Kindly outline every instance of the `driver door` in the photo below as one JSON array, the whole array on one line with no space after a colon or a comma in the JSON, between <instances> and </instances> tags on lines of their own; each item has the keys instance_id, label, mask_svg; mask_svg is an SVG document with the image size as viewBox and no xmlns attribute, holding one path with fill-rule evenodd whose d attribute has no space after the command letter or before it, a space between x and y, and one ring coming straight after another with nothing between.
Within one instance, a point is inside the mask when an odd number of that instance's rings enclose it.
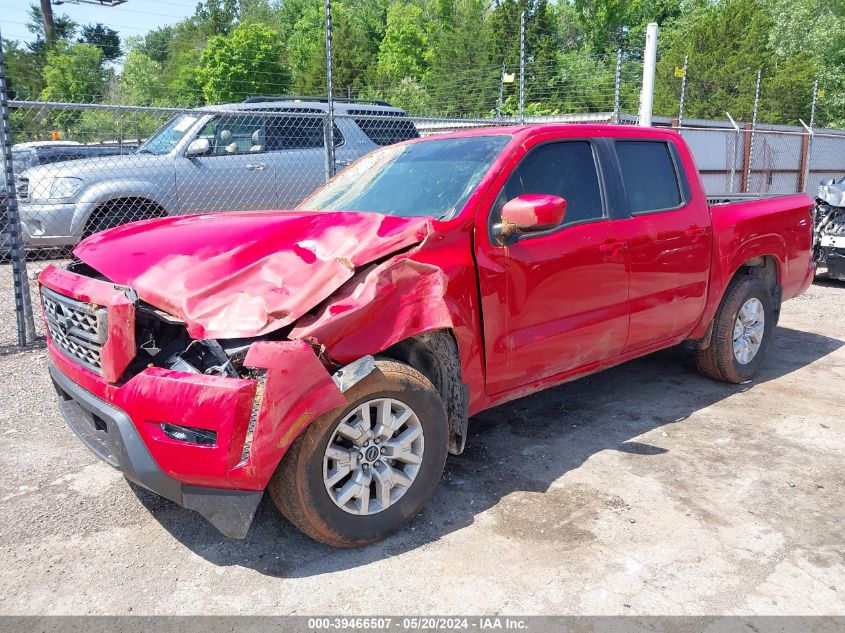
<instances>
[{"instance_id":1,"label":"driver door","mask_svg":"<svg viewBox=\"0 0 845 633\"><path fill-rule=\"evenodd\" d=\"M524 154L499 190L486 218L481 213L476 242L486 359L488 392L492 395L515 389L532 382L600 364L619 355L625 345L629 318L628 304L629 263L623 228L611 216L600 167L601 140L565 140L537 137L523 147ZM567 200L568 208L562 226L541 232L522 235L508 246L498 245L492 227L500 221L502 208L509 199L528 193L554 194Z\"/></svg>"},{"instance_id":2,"label":"driver door","mask_svg":"<svg viewBox=\"0 0 845 633\"><path fill-rule=\"evenodd\" d=\"M183 158L177 162L176 175L176 193L181 213L200 213L210 211L249 210L274 208L276 204L276 172L267 150L265 138L265 121L262 115L250 114L215 115L200 131L198 138L208 138L211 150L205 155Z\"/></svg>"}]
</instances>

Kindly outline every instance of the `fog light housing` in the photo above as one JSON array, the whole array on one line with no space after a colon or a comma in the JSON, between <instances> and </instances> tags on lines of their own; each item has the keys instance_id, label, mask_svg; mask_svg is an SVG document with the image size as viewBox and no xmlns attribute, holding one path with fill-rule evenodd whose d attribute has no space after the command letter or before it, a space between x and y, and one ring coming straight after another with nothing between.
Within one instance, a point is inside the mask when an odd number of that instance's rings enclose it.
<instances>
[{"instance_id":1,"label":"fog light housing","mask_svg":"<svg viewBox=\"0 0 845 633\"><path fill-rule=\"evenodd\" d=\"M168 438L183 442L197 444L205 446L215 446L217 441L217 432L210 430L200 428L184 426L167 423L161 423L162 430Z\"/></svg>"}]
</instances>

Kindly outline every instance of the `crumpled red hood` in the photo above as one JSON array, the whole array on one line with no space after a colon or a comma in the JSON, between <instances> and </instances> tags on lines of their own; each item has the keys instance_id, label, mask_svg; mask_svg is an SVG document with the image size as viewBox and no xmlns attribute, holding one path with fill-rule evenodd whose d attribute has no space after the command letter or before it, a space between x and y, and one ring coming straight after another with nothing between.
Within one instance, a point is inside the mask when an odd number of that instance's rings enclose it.
<instances>
[{"instance_id":1,"label":"crumpled red hood","mask_svg":"<svg viewBox=\"0 0 845 633\"><path fill-rule=\"evenodd\" d=\"M191 337L233 338L258 336L288 325L319 304L353 276L355 269L422 242L431 230L429 218L406 218L369 213L343 212L273 212L212 214L159 219L125 225L87 238L75 248L74 255L116 283L133 287L141 300L186 321Z\"/></svg>"}]
</instances>

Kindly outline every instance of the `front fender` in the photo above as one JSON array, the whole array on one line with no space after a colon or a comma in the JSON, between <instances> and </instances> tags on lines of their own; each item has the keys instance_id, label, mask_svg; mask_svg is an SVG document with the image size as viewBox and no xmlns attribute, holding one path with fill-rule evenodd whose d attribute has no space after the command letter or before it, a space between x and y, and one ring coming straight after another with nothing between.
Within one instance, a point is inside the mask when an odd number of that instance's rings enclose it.
<instances>
[{"instance_id":1,"label":"front fender","mask_svg":"<svg viewBox=\"0 0 845 633\"><path fill-rule=\"evenodd\" d=\"M99 182L86 188L78 199L75 214L71 228L74 234L81 232L92 212L104 203L123 198L141 198L152 201L166 210L176 209L172 193L172 187L164 182L167 176L163 175L160 182L150 180L130 178L117 178Z\"/></svg>"},{"instance_id":2,"label":"front fender","mask_svg":"<svg viewBox=\"0 0 845 633\"><path fill-rule=\"evenodd\" d=\"M394 259L366 268L341 287L316 314L302 317L291 332L289 337L323 345L332 359L344 365L366 355L376 354L411 336L453 327L453 319L445 298L448 280L444 272L435 265L416 261L406 257Z\"/></svg>"}]
</instances>

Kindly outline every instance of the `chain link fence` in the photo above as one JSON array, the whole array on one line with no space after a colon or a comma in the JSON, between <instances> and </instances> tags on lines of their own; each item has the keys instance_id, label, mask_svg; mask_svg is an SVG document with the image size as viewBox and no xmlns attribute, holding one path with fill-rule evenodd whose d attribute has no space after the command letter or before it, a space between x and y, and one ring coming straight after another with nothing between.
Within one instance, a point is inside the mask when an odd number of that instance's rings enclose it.
<instances>
[{"instance_id":1,"label":"chain link fence","mask_svg":"<svg viewBox=\"0 0 845 633\"><path fill-rule=\"evenodd\" d=\"M504 88L505 75L497 81L500 96L473 113L477 116L413 116L381 99L364 98L262 97L250 97L239 102L194 108L156 107L81 102L9 100L6 91L1 95L8 105L8 134L4 135L4 164L11 172L11 187L4 190L0 261L0 352L38 341L43 335L40 317L34 319L31 298L37 298L36 275L49 263L71 257L73 247L84 237L134 221L189 214L293 208L332 175L377 148L420 136L440 134L462 129L526 123L636 123L638 117L624 113L635 109L642 63L623 60L623 55L601 62L602 73L591 73L592 88L581 93L574 90L551 111L520 106L517 113ZM813 192L821 178L845 176L845 131L824 131L712 121L676 121L655 116L653 124L677 128L692 149L708 194Z\"/></svg>"}]
</instances>

